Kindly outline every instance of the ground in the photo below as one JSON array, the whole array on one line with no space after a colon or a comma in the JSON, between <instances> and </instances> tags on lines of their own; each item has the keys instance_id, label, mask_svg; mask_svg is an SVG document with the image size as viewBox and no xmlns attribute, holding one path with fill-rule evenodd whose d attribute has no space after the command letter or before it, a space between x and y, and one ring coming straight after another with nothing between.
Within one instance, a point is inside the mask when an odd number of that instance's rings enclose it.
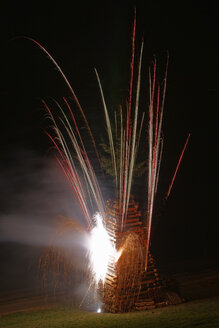
<instances>
[{"instance_id":1,"label":"ground","mask_svg":"<svg viewBox=\"0 0 219 328\"><path fill-rule=\"evenodd\" d=\"M117 327L121 328L125 327L172 328L180 328L185 327L190 328L194 327L205 328L209 327L214 328L219 327L219 297L215 298L192 301L181 305L168 307L151 311L129 313L123 314L100 314L74 310L71 308L60 308L30 312L20 313L4 316L1 318L0 327L32 328L33 327L49 328L64 327L68 328L79 327Z\"/></svg>"},{"instance_id":2,"label":"ground","mask_svg":"<svg viewBox=\"0 0 219 328\"><path fill-rule=\"evenodd\" d=\"M175 327L179 328L184 327L193 327L208 328L219 327L219 268L205 270L172 275L179 285L179 289L183 297L187 299L186 303L176 306L171 306L150 311L129 313L125 314L100 314L79 310L69 306L62 306L55 301L52 297L45 302L43 296L31 296L30 294L22 295L22 292L16 294L6 295L2 295L0 303L0 310L1 316L0 323L0 327L33 328L37 327L48 328L64 327L68 328L75 327L145 327L168 328Z\"/></svg>"}]
</instances>

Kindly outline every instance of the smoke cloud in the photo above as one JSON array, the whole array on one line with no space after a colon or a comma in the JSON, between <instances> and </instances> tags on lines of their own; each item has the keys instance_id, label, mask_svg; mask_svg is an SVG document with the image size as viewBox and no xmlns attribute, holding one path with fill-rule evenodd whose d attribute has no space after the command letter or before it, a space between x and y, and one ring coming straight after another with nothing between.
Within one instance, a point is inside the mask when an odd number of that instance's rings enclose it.
<instances>
[{"instance_id":1,"label":"smoke cloud","mask_svg":"<svg viewBox=\"0 0 219 328\"><path fill-rule=\"evenodd\" d=\"M30 151L19 150L10 155L7 167L3 167L0 174L1 184L1 191L2 209L0 215L0 242L13 242L43 246L48 245L56 229L57 222L60 215L77 220L80 224L85 224L73 194L64 175L55 160L50 158L40 158ZM66 246L73 242L67 239L63 242ZM79 242L75 234L74 241Z\"/></svg>"},{"instance_id":2,"label":"smoke cloud","mask_svg":"<svg viewBox=\"0 0 219 328\"><path fill-rule=\"evenodd\" d=\"M18 290L38 290L42 283L37 277L39 276L38 268L39 258L43 253L46 247L53 246L61 247L65 250L71 252L72 260L76 263L78 270L82 270L83 262L82 256L85 256L87 249L87 237L86 233L81 234L73 230L65 233L57 237L57 233L61 220L60 216L73 219L82 226L86 224L74 197L73 193L63 173L53 157L52 158L47 155L43 157L29 150L20 149L12 152L0 163L0 199L1 203L0 210L0 259L1 263L0 282L0 291ZM80 281L72 292L80 299L84 291ZM72 278L75 282L79 274L72 271Z\"/></svg>"}]
</instances>

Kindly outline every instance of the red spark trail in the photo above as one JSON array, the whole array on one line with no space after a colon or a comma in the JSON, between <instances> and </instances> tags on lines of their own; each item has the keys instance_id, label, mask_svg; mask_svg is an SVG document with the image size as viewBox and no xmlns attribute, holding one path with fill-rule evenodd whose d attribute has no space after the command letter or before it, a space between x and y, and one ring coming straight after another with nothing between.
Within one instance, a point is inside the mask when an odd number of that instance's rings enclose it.
<instances>
[{"instance_id":1,"label":"red spark trail","mask_svg":"<svg viewBox=\"0 0 219 328\"><path fill-rule=\"evenodd\" d=\"M183 157L185 151L191 135L190 133L187 138L186 142L184 146L181 154L178 161L175 172L174 173L173 177L170 184L167 194L165 198L167 200L170 194L173 184L175 180L176 176L177 173Z\"/></svg>"},{"instance_id":2,"label":"red spark trail","mask_svg":"<svg viewBox=\"0 0 219 328\"><path fill-rule=\"evenodd\" d=\"M69 175L67 173L65 168L61 162L58 158L57 156L56 159L62 170L70 184L72 190L77 200L82 212L87 220L88 226L89 231L92 227L90 221L90 216L87 209L85 204L84 203L80 193L77 187L76 188L76 184L72 185L72 175L70 179Z\"/></svg>"},{"instance_id":3,"label":"red spark trail","mask_svg":"<svg viewBox=\"0 0 219 328\"><path fill-rule=\"evenodd\" d=\"M70 91L73 96L75 102L77 106L80 111L83 118L88 131L90 135L93 146L99 162L100 164L100 158L96 145L94 138L89 125L86 117L78 99L67 78L62 70L58 64L55 60L50 54L40 43L33 39L29 37L23 36L22 38L26 39L33 42L34 43L47 55L49 59L55 66L58 70L64 80Z\"/></svg>"},{"instance_id":4,"label":"red spark trail","mask_svg":"<svg viewBox=\"0 0 219 328\"><path fill-rule=\"evenodd\" d=\"M168 54L167 59L164 83L161 106L160 110L159 109L160 88L158 88L157 102L157 106L156 121L159 117L159 125L157 120L155 126L155 136L154 149L153 146L153 106L155 89L156 67L156 57L154 64L154 71L152 91L150 90L151 100L150 98L149 117L149 158L148 189L148 206L146 222L146 251L145 266L145 270L147 269L148 255L150 240L152 219L154 203L154 199L157 187L162 153L162 143L160 150L161 135L162 123L163 119L164 105L166 90L166 85L168 68L169 56ZM157 129L157 123L158 125L158 132ZM160 118L159 115L159 111L160 111Z\"/></svg>"},{"instance_id":5,"label":"red spark trail","mask_svg":"<svg viewBox=\"0 0 219 328\"><path fill-rule=\"evenodd\" d=\"M129 101L127 105L126 129L126 133L125 154L124 172L123 187L123 196L121 214L122 218L121 223L121 232L123 229L123 224L125 213L126 206L127 186L128 163L130 148L130 141L129 141L131 134L130 127L131 107L132 102L133 84L134 69L135 53L135 46L136 26L136 8L134 8L134 21L133 25L132 42L132 49L131 70L130 82L129 95ZM122 186L119 187L122 188Z\"/></svg>"},{"instance_id":6,"label":"red spark trail","mask_svg":"<svg viewBox=\"0 0 219 328\"><path fill-rule=\"evenodd\" d=\"M151 99L149 107L149 168L148 187L148 209L150 208L150 204L152 196L151 194L152 190L152 176L153 158L152 150L153 148L153 110L154 98L155 90L156 72L156 56L155 58L154 65L153 82L151 95Z\"/></svg>"}]
</instances>

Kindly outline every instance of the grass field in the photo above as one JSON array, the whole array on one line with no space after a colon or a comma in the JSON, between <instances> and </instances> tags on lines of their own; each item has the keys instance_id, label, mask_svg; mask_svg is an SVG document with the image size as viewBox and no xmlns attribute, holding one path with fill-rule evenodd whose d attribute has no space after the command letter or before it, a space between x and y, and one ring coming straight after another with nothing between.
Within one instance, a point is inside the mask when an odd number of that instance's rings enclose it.
<instances>
[{"instance_id":1,"label":"grass field","mask_svg":"<svg viewBox=\"0 0 219 328\"><path fill-rule=\"evenodd\" d=\"M180 305L161 308L150 311L121 314L100 314L83 311L79 311L69 307L59 307L38 311L30 311L3 315L0 319L0 328L6 328L10 327L19 328L53 328L92 327L117 327L121 328L125 327L172 328L194 327L203 328L219 328L219 270L214 271L180 275L176 276L179 282L181 293L188 301Z\"/></svg>"},{"instance_id":2,"label":"grass field","mask_svg":"<svg viewBox=\"0 0 219 328\"><path fill-rule=\"evenodd\" d=\"M70 308L59 308L34 312L22 313L17 313L2 317L0 320L0 327L29 328L34 328L38 327L43 328L71 328L76 327L81 328L92 327L117 327L121 328L125 327L172 328L197 327L202 328L206 327L217 328L219 327L219 296L218 298L214 298L188 302L177 306L172 306L151 311L129 313L125 314L101 314L76 311Z\"/></svg>"}]
</instances>

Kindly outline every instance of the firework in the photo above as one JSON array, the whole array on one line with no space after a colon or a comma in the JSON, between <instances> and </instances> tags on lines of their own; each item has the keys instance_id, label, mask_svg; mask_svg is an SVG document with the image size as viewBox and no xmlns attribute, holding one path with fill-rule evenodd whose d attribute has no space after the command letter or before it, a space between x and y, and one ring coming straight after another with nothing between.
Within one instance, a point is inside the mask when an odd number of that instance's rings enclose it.
<instances>
[{"instance_id":1,"label":"firework","mask_svg":"<svg viewBox=\"0 0 219 328\"><path fill-rule=\"evenodd\" d=\"M166 69L164 83L161 106L160 105L160 85L157 86L157 98L156 111L155 128L153 123L156 83L156 58L155 56L152 89L150 86L150 93L149 116L149 140L148 173L148 198L147 207L146 230L146 247L145 270L147 270L147 266L149 249L151 232L151 228L153 212L155 193L157 188L159 175L159 168L161 163L163 143L161 137L162 126L164 106L166 90L166 86L168 67L169 57L168 55L167 60ZM161 143L162 147L159 147ZM151 87L151 81L150 84Z\"/></svg>"},{"instance_id":2,"label":"firework","mask_svg":"<svg viewBox=\"0 0 219 328\"><path fill-rule=\"evenodd\" d=\"M105 204L94 168L88 156L87 144L84 140L69 101L64 97L62 104L53 99L53 104L57 109L59 113L57 118L47 101L42 101L48 117L52 123L52 133L47 133L57 152L57 160L67 179L77 200L87 224L86 230L89 234L88 251L93 282L98 287L100 283L104 286L106 277L121 271L118 267L125 267L129 271L119 277L115 286L119 287L121 291L126 289L128 294L123 296L127 298L133 288L126 288L130 284L135 287L136 293L141 289L141 280L151 263L149 251L154 204L158 183L163 147L162 126L166 89L169 55L167 59L164 81L161 87L157 80L157 61L154 57L153 74L149 73L149 95L148 120L148 129L145 128L145 111L140 116L139 105L142 75L141 76L144 41L142 41L138 61L136 65L135 45L136 25L136 14L135 12L132 37L132 48L129 93L125 108L119 107L119 113L115 113L115 135L113 130L99 75L95 68L95 71L102 101L107 130L109 151L111 158L112 173L115 179L115 207L114 212L119 218L110 223L115 226L112 231L107 222ZM134 201L130 201L134 175L136 167L138 151L142 138L148 139L148 170L145 164L140 163L147 175L147 188L145 185L145 201L147 208L146 218L135 212L136 217L131 214L130 204L137 211ZM101 159L91 130L84 112L76 95L64 73L49 52L35 40L28 38L36 44L48 57L56 67L63 78L79 110L89 134L98 159L101 165ZM166 197L168 198L186 147L189 140L189 136L184 147ZM129 309L134 305L133 300L124 306L120 305L116 309ZM134 84L134 75L136 79L136 88ZM143 131L148 130L148 135ZM145 221L145 227L141 226Z\"/></svg>"},{"instance_id":3,"label":"firework","mask_svg":"<svg viewBox=\"0 0 219 328\"><path fill-rule=\"evenodd\" d=\"M191 134L189 134L187 138L184 146L178 161L174 174L169 187L166 197L166 201L167 200L169 196L173 186L177 173L183 157L185 151L189 141Z\"/></svg>"}]
</instances>

